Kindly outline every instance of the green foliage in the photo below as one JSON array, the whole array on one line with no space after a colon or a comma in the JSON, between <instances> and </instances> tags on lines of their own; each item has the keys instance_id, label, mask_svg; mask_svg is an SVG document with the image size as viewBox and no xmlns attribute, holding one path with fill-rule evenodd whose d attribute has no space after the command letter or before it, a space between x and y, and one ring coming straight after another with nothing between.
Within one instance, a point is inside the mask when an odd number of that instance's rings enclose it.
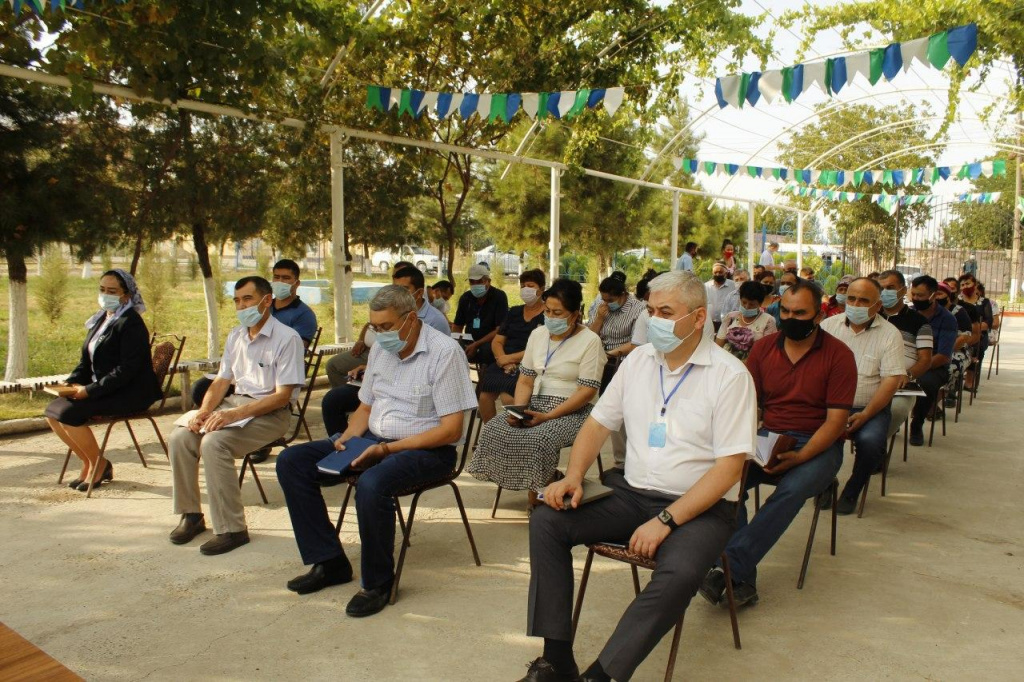
<instances>
[{"instance_id":1,"label":"green foliage","mask_svg":"<svg viewBox=\"0 0 1024 682\"><path fill-rule=\"evenodd\" d=\"M137 278L149 315L148 323L151 332L157 331L166 307L165 303L170 285L170 271L172 264L165 260L157 250L150 250L143 255L138 268Z\"/></svg>"},{"instance_id":2,"label":"green foliage","mask_svg":"<svg viewBox=\"0 0 1024 682\"><path fill-rule=\"evenodd\" d=\"M1015 164L1018 160L1006 151L1000 151L995 158L1007 160L1007 172L1005 176L988 178L982 176L973 181L975 192L1002 192L1000 200L993 204L956 203L952 207L953 218L943 233L943 245L947 248L959 248L981 250L1012 249L1015 187ZM1017 139L1003 140L1008 143L1018 143Z\"/></svg>"},{"instance_id":3,"label":"green foliage","mask_svg":"<svg viewBox=\"0 0 1024 682\"><path fill-rule=\"evenodd\" d=\"M34 293L36 303L51 324L55 323L60 320L65 309L69 280L66 264L60 247L55 245L46 249L42 258L42 273L37 282Z\"/></svg>"},{"instance_id":4,"label":"green foliage","mask_svg":"<svg viewBox=\"0 0 1024 682\"><path fill-rule=\"evenodd\" d=\"M188 269L188 273L189 279L194 283L198 278L200 270L198 260L193 253L189 258Z\"/></svg>"},{"instance_id":5,"label":"green foliage","mask_svg":"<svg viewBox=\"0 0 1024 682\"><path fill-rule=\"evenodd\" d=\"M103 272L113 269L113 261L112 254L110 249L103 249L101 252L101 267Z\"/></svg>"}]
</instances>

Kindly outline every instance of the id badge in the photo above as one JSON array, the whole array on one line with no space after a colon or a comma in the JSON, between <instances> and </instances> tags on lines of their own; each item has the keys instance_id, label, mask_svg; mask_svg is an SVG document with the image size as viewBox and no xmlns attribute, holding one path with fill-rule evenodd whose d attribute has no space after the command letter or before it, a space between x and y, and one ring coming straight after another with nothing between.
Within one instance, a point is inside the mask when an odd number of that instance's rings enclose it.
<instances>
[{"instance_id":1,"label":"id badge","mask_svg":"<svg viewBox=\"0 0 1024 682\"><path fill-rule=\"evenodd\" d=\"M665 448L667 440L667 425L663 422L653 422L649 424L648 446L651 448Z\"/></svg>"},{"instance_id":2,"label":"id badge","mask_svg":"<svg viewBox=\"0 0 1024 682\"><path fill-rule=\"evenodd\" d=\"M480 329L481 325L481 319L476 317L473 321L473 329Z\"/></svg>"}]
</instances>

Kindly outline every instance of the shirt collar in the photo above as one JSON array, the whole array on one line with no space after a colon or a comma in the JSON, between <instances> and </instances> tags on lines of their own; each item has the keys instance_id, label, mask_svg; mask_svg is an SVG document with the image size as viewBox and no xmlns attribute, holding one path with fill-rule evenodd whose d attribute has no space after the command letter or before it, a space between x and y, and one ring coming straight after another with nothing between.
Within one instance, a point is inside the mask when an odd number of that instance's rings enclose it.
<instances>
[{"instance_id":1,"label":"shirt collar","mask_svg":"<svg viewBox=\"0 0 1024 682\"><path fill-rule=\"evenodd\" d=\"M862 331L862 332L866 332L874 327L876 322L881 314L881 312L869 319L868 323ZM850 321L847 316L844 321L845 326L849 328L851 325Z\"/></svg>"},{"instance_id":2,"label":"shirt collar","mask_svg":"<svg viewBox=\"0 0 1024 682\"><path fill-rule=\"evenodd\" d=\"M399 357L399 362L406 362L410 360L420 353L427 353L429 350L428 342L426 337L432 332L437 332L431 327L421 321L421 326L416 345L412 353L407 357L403 359Z\"/></svg>"},{"instance_id":3,"label":"shirt collar","mask_svg":"<svg viewBox=\"0 0 1024 682\"><path fill-rule=\"evenodd\" d=\"M291 302L287 305L277 309L276 304L272 309L272 313L291 309L296 308L300 305L300 297L296 294Z\"/></svg>"},{"instance_id":4,"label":"shirt collar","mask_svg":"<svg viewBox=\"0 0 1024 682\"><path fill-rule=\"evenodd\" d=\"M702 335L701 341L692 353L687 361L673 372L678 372L684 368L687 364L696 365L702 365L706 366L712 364L712 353L714 344L711 338L703 334L703 330L697 330L694 332ZM657 363L663 366L668 370L668 366L664 354L660 351L656 350L652 348L653 355Z\"/></svg>"},{"instance_id":5,"label":"shirt collar","mask_svg":"<svg viewBox=\"0 0 1024 682\"><path fill-rule=\"evenodd\" d=\"M263 336L272 339L274 330L281 323L271 314L263 325L258 333L256 338ZM255 341L256 339L250 336L247 328L243 328L244 331L243 336L249 342Z\"/></svg>"}]
</instances>

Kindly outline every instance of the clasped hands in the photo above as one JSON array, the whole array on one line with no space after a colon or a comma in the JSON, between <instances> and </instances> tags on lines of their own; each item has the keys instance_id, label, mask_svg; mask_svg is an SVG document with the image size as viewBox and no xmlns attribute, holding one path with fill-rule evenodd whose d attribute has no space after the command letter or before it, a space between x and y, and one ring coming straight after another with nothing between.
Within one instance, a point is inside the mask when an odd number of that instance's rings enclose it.
<instances>
[{"instance_id":1,"label":"clasped hands","mask_svg":"<svg viewBox=\"0 0 1024 682\"><path fill-rule=\"evenodd\" d=\"M234 422L240 419L237 412L233 409L223 409L225 410L205 411L199 410L189 422L188 429L194 433L198 433L202 430L209 432L217 431Z\"/></svg>"},{"instance_id":2,"label":"clasped hands","mask_svg":"<svg viewBox=\"0 0 1024 682\"><path fill-rule=\"evenodd\" d=\"M389 454L384 444L379 443L368 448L354 460L350 463L350 468L360 471L366 470L382 461ZM334 444L335 450L342 451L346 450L345 443L353 436L350 434L343 434Z\"/></svg>"}]
</instances>

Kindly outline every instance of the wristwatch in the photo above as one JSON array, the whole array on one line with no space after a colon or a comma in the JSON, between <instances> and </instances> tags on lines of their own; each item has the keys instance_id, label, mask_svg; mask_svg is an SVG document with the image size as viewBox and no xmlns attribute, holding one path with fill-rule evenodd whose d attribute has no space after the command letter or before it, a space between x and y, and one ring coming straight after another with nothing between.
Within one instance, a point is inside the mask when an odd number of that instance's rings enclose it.
<instances>
[{"instance_id":1,"label":"wristwatch","mask_svg":"<svg viewBox=\"0 0 1024 682\"><path fill-rule=\"evenodd\" d=\"M678 529L679 525L675 522L673 517L667 508L661 511L657 516L658 520L662 522L672 530Z\"/></svg>"}]
</instances>

